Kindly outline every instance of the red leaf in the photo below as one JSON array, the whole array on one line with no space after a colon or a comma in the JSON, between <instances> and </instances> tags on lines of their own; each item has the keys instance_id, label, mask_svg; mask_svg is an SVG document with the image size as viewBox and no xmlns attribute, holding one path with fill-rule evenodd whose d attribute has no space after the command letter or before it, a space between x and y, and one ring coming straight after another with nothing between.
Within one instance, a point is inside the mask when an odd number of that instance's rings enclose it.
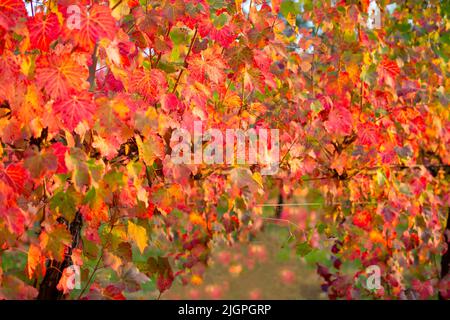
<instances>
[{"instance_id":1,"label":"red leaf","mask_svg":"<svg viewBox=\"0 0 450 320\"><path fill-rule=\"evenodd\" d=\"M106 297L113 300L126 300L125 296L122 293L123 290L122 289L118 287L113 285L110 285L103 289L102 294Z\"/></svg>"},{"instance_id":2,"label":"red leaf","mask_svg":"<svg viewBox=\"0 0 450 320\"><path fill-rule=\"evenodd\" d=\"M157 100L162 93L167 89L167 83L163 72L157 69L153 69L149 71L141 68L134 71L131 77L130 84L130 89L137 92L143 96L146 100L151 102Z\"/></svg>"},{"instance_id":3,"label":"red leaf","mask_svg":"<svg viewBox=\"0 0 450 320\"><path fill-rule=\"evenodd\" d=\"M2 208L0 211L0 216L5 223L8 228L8 230L13 234L20 235L24 233L25 231L25 227L27 224L27 218L24 211L17 207L11 207L6 209L6 210Z\"/></svg>"},{"instance_id":4,"label":"red leaf","mask_svg":"<svg viewBox=\"0 0 450 320\"><path fill-rule=\"evenodd\" d=\"M400 73L400 69L395 61L389 60L388 58L384 57L380 65L383 70L390 75L390 76L395 77Z\"/></svg>"},{"instance_id":5,"label":"red leaf","mask_svg":"<svg viewBox=\"0 0 450 320\"><path fill-rule=\"evenodd\" d=\"M379 81L381 83L385 83L394 89L395 85L395 79L400 73L400 69L395 61L389 60L388 58L384 57L378 67Z\"/></svg>"},{"instance_id":6,"label":"red leaf","mask_svg":"<svg viewBox=\"0 0 450 320\"><path fill-rule=\"evenodd\" d=\"M69 37L70 38L74 37L80 46L87 48L92 48L97 41L103 38L113 39L116 32L116 21L111 15L111 11L109 7L94 4L88 12L83 6L80 16L80 28L79 30L75 28L70 32Z\"/></svg>"},{"instance_id":7,"label":"red leaf","mask_svg":"<svg viewBox=\"0 0 450 320\"><path fill-rule=\"evenodd\" d=\"M65 100L59 100L53 105L53 109L58 116L59 116L66 128L72 131L81 121L85 120L89 121L94 113L96 108L96 106L91 95L87 92L83 92L79 94L73 94Z\"/></svg>"},{"instance_id":8,"label":"red leaf","mask_svg":"<svg viewBox=\"0 0 450 320\"><path fill-rule=\"evenodd\" d=\"M8 184L14 191L18 193L22 193L24 187L25 181L26 181L28 177L28 173L21 164L10 164L5 170L1 171L0 172L0 178Z\"/></svg>"},{"instance_id":9,"label":"red leaf","mask_svg":"<svg viewBox=\"0 0 450 320\"><path fill-rule=\"evenodd\" d=\"M28 21L28 27L30 34L30 39L32 46L39 49L44 51L48 50L51 43L58 38L61 30L57 15L53 13L49 13L48 15L44 15L42 12L38 12L32 19Z\"/></svg>"},{"instance_id":10,"label":"red leaf","mask_svg":"<svg viewBox=\"0 0 450 320\"><path fill-rule=\"evenodd\" d=\"M7 29L15 25L17 19L26 15L26 9L25 11L24 1L18 0L0 0L0 27Z\"/></svg>"},{"instance_id":11,"label":"red leaf","mask_svg":"<svg viewBox=\"0 0 450 320\"><path fill-rule=\"evenodd\" d=\"M377 144L377 140L379 136L378 132L378 127L370 123L365 123L358 126L358 142L362 144L363 145L373 145Z\"/></svg>"},{"instance_id":12,"label":"red leaf","mask_svg":"<svg viewBox=\"0 0 450 320\"><path fill-rule=\"evenodd\" d=\"M365 229L369 227L372 220L371 214L367 211L366 210L362 210L355 213L355 214L353 217L353 224L361 228Z\"/></svg>"},{"instance_id":13,"label":"red leaf","mask_svg":"<svg viewBox=\"0 0 450 320\"><path fill-rule=\"evenodd\" d=\"M351 134L352 128L352 115L349 110L343 107L334 107L329 114L328 120L324 124L326 129L330 134L347 135Z\"/></svg>"},{"instance_id":14,"label":"red leaf","mask_svg":"<svg viewBox=\"0 0 450 320\"><path fill-rule=\"evenodd\" d=\"M56 172L58 174L63 174L67 173L67 168L65 164L65 153L70 149L62 144L62 143L58 142L52 145L53 152L56 156L58 161L58 166Z\"/></svg>"},{"instance_id":15,"label":"red leaf","mask_svg":"<svg viewBox=\"0 0 450 320\"><path fill-rule=\"evenodd\" d=\"M176 95L172 93L167 93L169 94L164 94L161 98L161 106L163 110L169 113L171 112L180 110L182 106L181 102L179 100Z\"/></svg>"},{"instance_id":16,"label":"red leaf","mask_svg":"<svg viewBox=\"0 0 450 320\"><path fill-rule=\"evenodd\" d=\"M157 286L158 290L162 293L170 288L174 279L172 274L168 274L164 275L165 274L160 274L157 279Z\"/></svg>"}]
</instances>

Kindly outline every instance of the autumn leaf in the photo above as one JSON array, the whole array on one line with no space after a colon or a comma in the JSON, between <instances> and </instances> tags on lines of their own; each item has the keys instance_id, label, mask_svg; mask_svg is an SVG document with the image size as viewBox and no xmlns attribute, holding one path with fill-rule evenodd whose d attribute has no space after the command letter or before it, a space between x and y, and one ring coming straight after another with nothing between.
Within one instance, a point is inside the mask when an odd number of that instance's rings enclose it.
<instances>
[{"instance_id":1,"label":"autumn leaf","mask_svg":"<svg viewBox=\"0 0 450 320\"><path fill-rule=\"evenodd\" d=\"M109 268L110 268L115 271L119 274L119 273L121 269L120 269L123 263L122 259L118 256L110 252L106 251L105 251L102 258L103 260L104 265Z\"/></svg>"},{"instance_id":2,"label":"autumn leaf","mask_svg":"<svg viewBox=\"0 0 450 320\"><path fill-rule=\"evenodd\" d=\"M292 249L317 271L322 280L314 283L333 299L427 299L448 297L446 266L450 258L448 226L449 111L448 107L448 25L444 1L428 1L426 7L417 1L387 5L376 1L246 1L236 0L182 1L36 1L0 0L0 299L126 299L146 299L170 290L176 277L184 284L205 285L188 292L195 299L202 291L213 299L230 293L204 276L207 268L215 268L215 257L236 278L264 261L267 249L264 242L238 253L239 243L270 229L283 244L278 254L281 280L292 285L293 272L283 264ZM246 153L245 163L195 163L176 164L170 154L176 147L175 130L186 129L192 135L196 121L202 121L202 128L222 131L276 129L281 133L276 144L280 149L278 170L271 176L264 175L264 155ZM373 290L357 281L369 274L365 267L381 267L382 288ZM84 289L74 296L72 270L65 262L80 266ZM381 25L371 29L366 22L378 5ZM262 289L250 288L249 297L260 297ZM214 243L224 244L217 253Z\"/></svg>"},{"instance_id":3,"label":"autumn leaf","mask_svg":"<svg viewBox=\"0 0 450 320\"><path fill-rule=\"evenodd\" d=\"M379 135L378 128L372 124L368 123L363 124L365 125L360 125L358 128L358 141L363 145L375 145L379 139Z\"/></svg>"},{"instance_id":4,"label":"autumn leaf","mask_svg":"<svg viewBox=\"0 0 450 320\"><path fill-rule=\"evenodd\" d=\"M173 271L168 258L159 256L157 258L151 257L147 258L147 263L142 266L143 271L150 276L156 275L157 279L157 286L158 290L162 293L170 288L174 279Z\"/></svg>"},{"instance_id":5,"label":"autumn leaf","mask_svg":"<svg viewBox=\"0 0 450 320\"><path fill-rule=\"evenodd\" d=\"M147 101L152 102L156 100L164 93L167 88L167 83L163 73L159 70L155 69L148 70L141 68L135 70L132 74L130 80L130 90L138 93L142 95Z\"/></svg>"},{"instance_id":6,"label":"autumn leaf","mask_svg":"<svg viewBox=\"0 0 450 320\"><path fill-rule=\"evenodd\" d=\"M79 149L73 149L65 153L65 163L67 166L67 168L72 175L72 179L75 187L79 190L84 186L90 184L91 180L89 172L89 168L86 162L86 155Z\"/></svg>"},{"instance_id":7,"label":"autumn leaf","mask_svg":"<svg viewBox=\"0 0 450 320\"><path fill-rule=\"evenodd\" d=\"M20 0L0 0L0 27L7 29L13 26L16 22L18 18L26 16L26 12L24 2Z\"/></svg>"},{"instance_id":8,"label":"autumn leaf","mask_svg":"<svg viewBox=\"0 0 450 320\"><path fill-rule=\"evenodd\" d=\"M385 56L378 66L379 83L380 82L381 83L385 82L388 85L393 88L395 88L395 82L396 78L400 73L400 69L397 64L396 62L391 60L386 57Z\"/></svg>"},{"instance_id":9,"label":"autumn leaf","mask_svg":"<svg viewBox=\"0 0 450 320\"><path fill-rule=\"evenodd\" d=\"M18 300L32 300L36 298L38 294L38 290L24 281L13 275L5 274L2 278L2 288L0 288L0 295L1 299ZM3 288L7 288L9 290L4 290Z\"/></svg>"},{"instance_id":10,"label":"autumn leaf","mask_svg":"<svg viewBox=\"0 0 450 320\"><path fill-rule=\"evenodd\" d=\"M369 227L372 220L372 217L370 213L366 210L360 210L355 213L353 217L353 224L359 227L364 229Z\"/></svg>"},{"instance_id":11,"label":"autumn leaf","mask_svg":"<svg viewBox=\"0 0 450 320\"><path fill-rule=\"evenodd\" d=\"M102 290L102 294L106 299L111 300L126 300L126 297L122 294L123 288L121 288L117 286L112 285L108 285L107 287Z\"/></svg>"},{"instance_id":12,"label":"autumn leaf","mask_svg":"<svg viewBox=\"0 0 450 320\"><path fill-rule=\"evenodd\" d=\"M68 35L76 39L79 45L85 48L93 48L93 47L97 41L103 38L113 39L116 31L116 20L112 17L110 8L102 5L94 4L89 10L82 6L80 17L80 28L73 28Z\"/></svg>"},{"instance_id":13,"label":"autumn leaf","mask_svg":"<svg viewBox=\"0 0 450 320\"><path fill-rule=\"evenodd\" d=\"M31 45L34 47L44 51L49 49L49 45L55 40L57 39L61 31L61 28L56 13L50 13L46 15L41 12L38 12L32 19L28 21L28 28L30 33L30 37Z\"/></svg>"},{"instance_id":14,"label":"autumn leaf","mask_svg":"<svg viewBox=\"0 0 450 320\"><path fill-rule=\"evenodd\" d=\"M79 90L88 88L88 84L86 80L88 76L87 68L81 66L74 60L70 57L57 57L53 56L46 60L41 61L36 70L36 76L37 82L40 87L45 89L47 94L54 98L66 99L68 96L70 91L75 89Z\"/></svg>"},{"instance_id":15,"label":"autumn leaf","mask_svg":"<svg viewBox=\"0 0 450 320\"><path fill-rule=\"evenodd\" d=\"M2 208L0 205L0 217L3 222L4 227L12 234L21 235L25 232L28 218L28 214L21 209L17 207Z\"/></svg>"},{"instance_id":16,"label":"autumn leaf","mask_svg":"<svg viewBox=\"0 0 450 320\"><path fill-rule=\"evenodd\" d=\"M147 232L145 228L134 223L130 221L128 221L128 236L129 240L133 241L138 247L141 253L143 253L145 249L148 245L148 239Z\"/></svg>"},{"instance_id":17,"label":"autumn leaf","mask_svg":"<svg viewBox=\"0 0 450 320\"><path fill-rule=\"evenodd\" d=\"M243 188L247 187L254 192L262 192L263 188L260 172L251 174L253 173L248 168L240 167L235 167L230 172L230 178L233 183L239 188Z\"/></svg>"},{"instance_id":18,"label":"autumn leaf","mask_svg":"<svg viewBox=\"0 0 450 320\"><path fill-rule=\"evenodd\" d=\"M185 202L186 196L184 193L183 188L178 184L172 184L167 188L160 188L156 187L152 190L151 195L151 199L158 209L167 214L177 207L181 207L185 206Z\"/></svg>"},{"instance_id":19,"label":"autumn leaf","mask_svg":"<svg viewBox=\"0 0 450 320\"><path fill-rule=\"evenodd\" d=\"M41 269L42 274L45 274L45 259L42 255L41 253L41 249L38 245L32 244L31 244L28 251L27 262L27 272L29 279L32 279L36 270L40 267Z\"/></svg>"},{"instance_id":20,"label":"autumn leaf","mask_svg":"<svg viewBox=\"0 0 450 320\"><path fill-rule=\"evenodd\" d=\"M114 8L111 13L114 18L118 20L130 13L130 8L137 6L131 3L136 2L138 6L140 4L136 1L127 1L116 0L112 0L110 1L109 2L109 6L112 10Z\"/></svg>"},{"instance_id":21,"label":"autumn leaf","mask_svg":"<svg viewBox=\"0 0 450 320\"><path fill-rule=\"evenodd\" d=\"M59 261L63 261L66 247L70 246L72 241L72 236L64 225L58 225L53 229L49 231L43 231L39 237L40 242L40 246L44 251L47 257L54 260Z\"/></svg>"},{"instance_id":22,"label":"autumn leaf","mask_svg":"<svg viewBox=\"0 0 450 320\"><path fill-rule=\"evenodd\" d=\"M69 149L60 142L56 143L52 145L53 152L57 158L57 166L56 173L60 174L64 174L67 173L67 168L65 162L65 155L66 153Z\"/></svg>"},{"instance_id":23,"label":"autumn leaf","mask_svg":"<svg viewBox=\"0 0 450 320\"><path fill-rule=\"evenodd\" d=\"M163 110L169 113L169 112L178 111L182 110L182 104L179 100L176 95L172 93L170 93L162 95L161 100L161 106Z\"/></svg>"},{"instance_id":24,"label":"autumn leaf","mask_svg":"<svg viewBox=\"0 0 450 320\"><path fill-rule=\"evenodd\" d=\"M56 287L59 290L63 292L63 294L67 294L75 288L77 284L76 281L81 281L78 277L80 276L76 274L76 270L74 266L70 266L66 268L62 271L62 275Z\"/></svg>"},{"instance_id":25,"label":"autumn leaf","mask_svg":"<svg viewBox=\"0 0 450 320\"><path fill-rule=\"evenodd\" d=\"M24 168L22 164L17 163L11 164L7 166L4 170L0 170L0 178L16 192L21 194L23 191L24 185L28 177L28 171Z\"/></svg>"},{"instance_id":26,"label":"autumn leaf","mask_svg":"<svg viewBox=\"0 0 450 320\"><path fill-rule=\"evenodd\" d=\"M156 158L162 158L163 152L163 144L160 137L155 135L146 139L144 143L140 136L136 135L135 137L139 152L139 156L145 163L147 165L151 166Z\"/></svg>"},{"instance_id":27,"label":"autumn leaf","mask_svg":"<svg viewBox=\"0 0 450 320\"><path fill-rule=\"evenodd\" d=\"M221 83L224 79L225 75L224 71L226 67L226 65L217 52L217 50L206 50L201 53L190 56L187 61L189 65L190 76L197 81L204 82L207 76L209 80L216 84Z\"/></svg>"},{"instance_id":28,"label":"autumn leaf","mask_svg":"<svg viewBox=\"0 0 450 320\"><path fill-rule=\"evenodd\" d=\"M37 150L35 149L27 151L26 158L24 164L28 168L32 178L37 179L41 179L44 175L48 173L55 172L57 168L57 159L55 155L51 152L47 151L48 150L42 151Z\"/></svg>"},{"instance_id":29,"label":"autumn leaf","mask_svg":"<svg viewBox=\"0 0 450 320\"><path fill-rule=\"evenodd\" d=\"M77 205L79 201L77 194L74 192L73 187L65 191L59 191L51 198L50 203L50 209L59 214L69 221L73 221L75 214L77 210Z\"/></svg>"},{"instance_id":30,"label":"autumn leaf","mask_svg":"<svg viewBox=\"0 0 450 320\"><path fill-rule=\"evenodd\" d=\"M86 92L79 93L73 92L66 98L57 100L54 104L53 107L54 112L61 120L63 124L67 129L71 131L75 129L80 122L85 121L89 124L92 120L92 117L96 110L96 105L93 99L92 95Z\"/></svg>"},{"instance_id":31,"label":"autumn leaf","mask_svg":"<svg viewBox=\"0 0 450 320\"><path fill-rule=\"evenodd\" d=\"M343 107L335 107L330 110L328 120L324 124L325 128L330 134L334 134L343 136L348 135L351 133L353 127L352 123L353 121L351 112L347 108Z\"/></svg>"},{"instance_id":32,"label":"autumn leaf","mask_svg":"<svg viewBox=\"0 0 450 320\"><path fill-rule=\"evenodd\" d=\"M129 262L122 267L120 275L126 287L126 290L130 292L134 292L140 289L141 288L141 284L143 284L149 281L150 279L143 273L132 263Z\"/></svg>"}]
</instances>

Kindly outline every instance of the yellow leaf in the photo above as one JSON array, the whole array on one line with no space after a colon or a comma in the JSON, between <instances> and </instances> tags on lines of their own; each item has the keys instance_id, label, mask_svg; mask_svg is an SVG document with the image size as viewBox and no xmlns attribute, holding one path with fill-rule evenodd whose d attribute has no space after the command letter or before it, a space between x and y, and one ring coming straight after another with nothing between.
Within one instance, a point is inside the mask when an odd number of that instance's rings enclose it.
<instances>
[{"instance_id":1,"label":"yellow leaf","mask_svg":"<svg viewBox=\"0 0 450 320\"><path fill-rule=\"evenodd\" d=\"M346 66L346 71L348 72L349 76L353 83L356 83L358 80L359 82L360 74L359 66L355 63L351 63Z\"/></svg>"},{"instance_id":2,"label":"yellow leaf","mask_svg":"<svg viewBox=\"0 0 450 320\"><path fill-rule=\"evenodd\" d=\"M374 230L372 230L369 236L371 241L377 243L383 243L384 241L384 239L383 235L379 232Z\"/></svg>"},{"instance_id":3,"label":"yellow leaf","mask_svg":"<svg viewBox=\"0 0 450 320\"><path fill-rule=\"evenodd\" d=\"M129 221L128 222L128 239L134 241L138 247L141 253L143 253L148 243L148 239L147 232L145 228L135 224L133 222Z\"/></svg>"},{"instance_id":4,"label":"yellow leaf","mask_svg":"<svg viewBox=\"0 0 450 320\"><path fill-rule=\"evenodd\" d=\"M114 7L114 10L112 10L111 14L115 19L119 20L123 17L129 14L130 10L129 6L127 1L116 0L113 0L109 1L110 8L113 9Z\"/></svg>"},{"instance_id":5,"label":"yellow leaf","mask_svg":"<svg viewBox=\"0 0 450 320\"><path fill-rule=\"evenodd\" d=\"M112 105L114 110L119 116L121 119L125 119L128 114L129 114L130 110L129 108L123 100L115 100Z\"/></svg>"},{"instance_id":6,"label":"yellow leaf","mask_svg":"<svg viewBox=\"0 0 450 320\"><path fill-rule=\"evenodd\" d=\"M260 187L263 188L263 182L261 174L258 172L254 172L252 176L253 176L253 180L255 180Z\"/></svg>"},{"instance_id":7,"label":"yellow leaf","mask_svg":"<svg viewBox=\"0 0 450 320\"><path fill-rule=\"evenodd\" d=\"M163 144L161 140L157 135L153 135L147 138L145 142L143 142L140 136L136 134L135 138L139 153L139 158L144 161L146 165L151 166L156 158L162 157L164 148Z\"/></svg>"},{"instance_id":8,"label":"yellow leaf","mask_svg":"<svg viewBox=\"0 0 450 320\"><path fill-rule=\"evenodd\" d=\"M49 1L47 4L47 5L50 9L50 11L56 14L58 18L59 23L62 24L64 23L64 17L62 13L58 10L58 6L57 2Z\"/></svg>"},{"instance_id":9,"label":"yellow leaf","mask_svg":"<svg viewBox=\"0 0 450 320\"><path fill-rule=\"evenodd\" d=\"M372 59L371 58L370 53L365 52L363 56L363 63L368 65L371 64Z\"/></svg>"},{"instance_id":10,"label":"yellow leaf","mask_svg":"<svg viewBox=\"0 0 450 320\"><path fill-rule=\"evenodd\" d=\"M224 103L225 106L231 108L233 108L241 106L241 99L237 94L233 93L225 98Z\"/></svg>"},{"instance_id":11,"label":"yellow leaf","mask_svg":"<svg viewBox=\"0 0 450 320\"><path fill-rule=\"evenodd\" d=\"M289 12L287 18L286 18L288 22L291 26L295 26L296 24L296 15L291 13L292 12Z\"/></svg>"},{"instance_id":12,"label":"yellow leaf","mask_svg":"<svg viewBox=\"0 0 450 320\"><path fill-rule=\"evenodd\" d=\"M26 56L24 57L23 57L21 65L21 70L23 74L27 76L31 74L35 67L35 64L34 57L30 56Z\"/></svg>"},{"instance_id":13,"label":"yellow leaf","mask_svg":"<svg viewBox=\"0 0 450 320\"><path fill-rule=\"evenodd\" d=\"M195 225L201 225L206 226L206 223L202 216L198 213L194 212L190 214L189 217L190 222Z\"/></svg>"},{"instance_id":14,"label":"yellow leaf","mask_svg":"<svg viewBox=\"0 0 450 320\"><path fill-rule=\"evenodd\" d=\"M243 0L235 0L236 10L239 14L240 13L242 12L242 6Z\"/></svg>"},{"instance_id":15,"label":"yellow leaf","mask_svg":"<svg viewBox=\"0 0 450 320\"><path fill-rule=\"evenodd\" d=\"M96 135L93 137L93 141L92 146L97 149L98 149L101 155L106 157L111 158L114 156L116 149L111 146L108 142L107 140L102 137Z\"/></svg>"}]
</instances>

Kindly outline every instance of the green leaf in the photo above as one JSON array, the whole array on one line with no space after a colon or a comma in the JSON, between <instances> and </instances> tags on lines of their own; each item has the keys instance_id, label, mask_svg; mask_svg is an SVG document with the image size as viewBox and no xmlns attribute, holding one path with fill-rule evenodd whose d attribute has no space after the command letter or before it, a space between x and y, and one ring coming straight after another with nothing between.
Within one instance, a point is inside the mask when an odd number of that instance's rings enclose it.
<instances>
[{"instance_id":1,"label":"green leaf","mask_svg":"<svg viewBox=\"0 0 450 320\"><path fill-rule=\"evenodd\" d=\"M308 254L312 251L312 247L310 246L308 242L302 242L298 244L297 243L296 249L296 253L302 257L306 256Z\"/></svg>"},{"instance_id":2,"label":"green leaf","mask_svg":"<svg viewBox=\"0 0 450 320\"><path fill-rule=\"evenodd\" d=\"M297 5L294 1L290 1L282 1L280 8L280 11L283 16L287 17L289 13L293 14L297 14L299 9L298 4Z\"/></svg>"},{"instance_id":3,"label":"green leaf","mask_svg":"<svg viewBox=\"0 0 450 320\"><path fill-rule=\"evenodd\" d=\"M57 213L61 214L66 220L70 222L74 219L77 208L78 200L74 190L69 188L67 191L60 191L55 194L50 201L50 209L55 211Z\"/></svg>"}]
</instances>

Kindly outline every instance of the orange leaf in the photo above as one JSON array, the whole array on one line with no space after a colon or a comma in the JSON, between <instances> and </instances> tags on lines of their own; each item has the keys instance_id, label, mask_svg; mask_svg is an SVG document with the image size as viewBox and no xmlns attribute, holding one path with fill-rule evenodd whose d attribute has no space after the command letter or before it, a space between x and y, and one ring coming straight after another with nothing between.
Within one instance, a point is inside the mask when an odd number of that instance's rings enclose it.
<instances>
[{"instance_id":1,"label":"orange leaf","mask_svg":"<svg viewBox=\"0 0 450 320\"><path fill-rule=\"evenodd\" d=\"M224 71L226 67L225 63L218 52L213 50L206 50L201 53L192 56L188 59L190 75L196 80L200 82L205 82L205 74L209 79L209 80L217 84L223 82L225 76Z\"/></svg>"},{"instance_id":2,"label":"orange leaf","mask_svg":"<svg viewBox=\"0 0 450 320\"><path fill-rule=\"evenodd\" d=\"M38 245L31 244L29 248L28 254L27 267L27 272L29 279L33 278L33 275L39 266L41 267L42 274L45 274L45 259L42 255L41 253L41 249Z\"/></svg>"},{"instance_id":3,"label":"orange leaf","mask_svg":"<svg viewBox=\"0 0 450 320\"><path fill-rule=\"evenodd\" d=\"M71 89L83 89L88 87L87 79L88 73L86 68L82 67L71 58L69 57L54 57L54 56L48 59L50 60L42 62L42 66L37 68L36 73L36 78L39 86L45 89L47 93L53 98L63 98L67 97Z\"/></svg>"}]
</instances>

